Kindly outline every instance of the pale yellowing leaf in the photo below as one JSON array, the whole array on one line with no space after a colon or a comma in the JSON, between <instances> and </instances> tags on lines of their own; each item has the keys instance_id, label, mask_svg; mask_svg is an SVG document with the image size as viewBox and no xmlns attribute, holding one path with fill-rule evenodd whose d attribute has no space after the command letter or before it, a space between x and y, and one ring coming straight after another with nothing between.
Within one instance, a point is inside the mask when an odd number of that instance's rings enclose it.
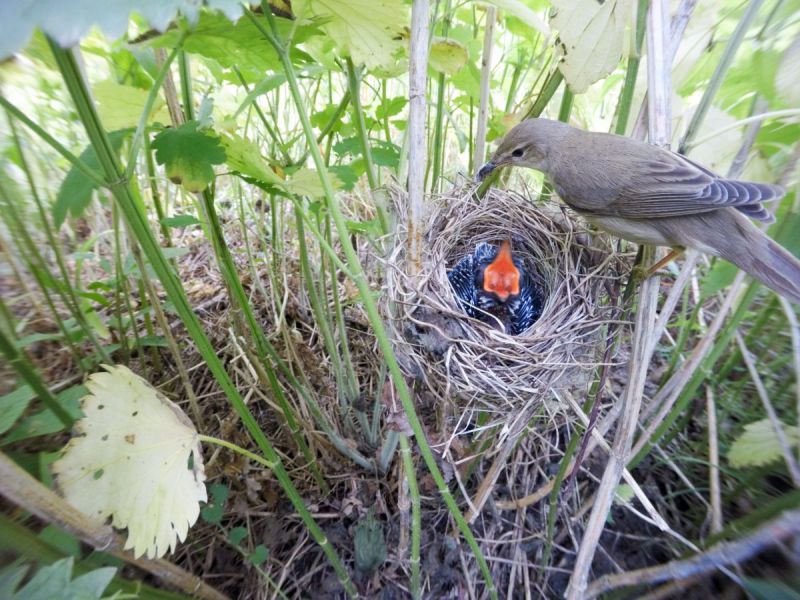
<instances>
[{"instance_id":1,"label":"pale yellowing leaf","mask_svg":"<svg viewBox=\"0 0 800 600\"><path fill-rule=\"evenodd\" d=\"M269 166L255 143L234 133L220 135L220 141L225 150L226 156L226 162L231 169L266 183L282 187L284 182Z\"/></svg>"},{"instance_id":2,"label":"pale yellowing leaf","mask_svg":"<svg viewBox=\"0 0 800 600\"><path fill-rule=\"evenodd\" d=\"M468 59L468 52L466 47L458 41L452 39L436 37L433 41L430 48L429 61L429 65L435 70L449 75L453 75L463 68Z\"/></svg>"},{"instance_id":3,"label":"pale yellowing leaf","mask_svg":"<svg viewBox=\"0 0 800 600\"><path fill-rule=\"evenodd\" d=\"M334 42L341 55L351 57L355 64L364 64L369 69L390 69L396 65L398 52L402 51L404 44L401 35L409 20L406 7L402 0L349 0L345 2L341 0L293 0L292 5L296 18L317 21L323 30Z\"/></svg>"},{"instance_id":4,"label":"pale yellowing leaf","mask_svg":"<svg viewBox=\"0 0 800 600\"><path fill-rule=\"evenodd\" d=\"M632 19L632 0L608 0L601 2L594 0L553 0L554 13L551 19L551 26L558 31L558 40L557 47L561 54L558 66L572 92L577 93L585 92L591 84L610 74L619 64L626 42L626 28Z\"/></svg>"},{"instance_id":5,"label":"pale yellowing leaf","mask_svg":"<svg viewBox=\"0 0 800 600\"><path fill-rule=\"evenodd\" d=\"M129 530L125 549L133 549L134 556L160 557L185 539L189 528L196 522L200 512L199 503L207 500L204 469L196 430L181 409L124 366L105 366L106 372L92 375L86 385L91 393L82 400L83 417L75 426L77 435L67 445L62 456L53 466L59 488L68 502L96 521L105 522L110 516L114 527Z\"/></svg>"},{"instance_id":6,"label":"pale yellowing leaf","mask_svg":"<svg viewBox=\"0 0 800 600\"><path fill-rule=\"evenodd\" d=\"M302 168L292 175L287 184L288 189L293 193L314 198L321 197L325 195L317 170L309 168ZM329 172L329 176L335 188L341 187L337 177Z\"/></svg>"},{"instance_id":7,"label":"pale yellowing leaf","mask_svg":"<svg viewBox=\"0 0 800 600\"><path fill-rule=\"evenodd\" d=\"M745 426L744 431L732 444L728 453L728 462L735 468L764 466L781 458L782 452L774 427L769 419L764 419ZM800 428L782 424L783 430L790 445L796 448L800 443Z\"/></svg>"},{"instance_id":8,"label":"pale yellowing leaf","mask_svg":"<svg viewBox=\"0 0 800 600\"><path fill-rule=\"evenodd\" d=\"M112 80L105 80L93 85L93 95L98 105L98 109L103 126L110 131L128 128L133 128L137 126L149 95L149 91L134 87L120 84ZM171 121L165 103L159 92L148 118L148 122L157 121L166 124Z\"/></svg>"}]
</instances>

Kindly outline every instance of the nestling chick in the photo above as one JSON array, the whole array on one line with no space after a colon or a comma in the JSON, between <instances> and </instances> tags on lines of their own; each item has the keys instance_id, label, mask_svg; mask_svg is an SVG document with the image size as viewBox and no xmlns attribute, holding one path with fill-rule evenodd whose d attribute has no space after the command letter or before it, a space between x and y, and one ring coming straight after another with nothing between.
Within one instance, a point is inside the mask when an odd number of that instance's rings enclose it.
<instances>
[{"instance_id":1,"label":"nestling chick","mask_svg":"<svg viewBox=\"0 0 800 600\"><path fill-rule=\"evenodd\" d=\"M800 261L754 226L750 218L768 222L773 219L760 203L782 198L785 190L774 185L728 180L676 153L623 136L583 131L561 122L544 119L529 119L515 126L502 141L491 160L478 171L477 179L482 180L496 168L509 165L532 168L546 173L564 202L592 223L616 236L639 243L682 248L692 248L728 260L764 284L796 303L800 303Z\"/></svg>"},{"instance_id":2,"label":"nestling chick","mask_svg":"<svg viewBox=\"0 0 800 600\"><path fill-rule=\"evenodd\" d=\"M470 316L496 326L501 324L506 333L517 335L525 331L538 319L540 312L540 301L538 292L531 278L519 260L512 255L510 242L506 241L498 248L486 243L479 243L476 247L474 254L465 256L448 274L448 278L464 311Z\"/></svg>"}]
</instances>

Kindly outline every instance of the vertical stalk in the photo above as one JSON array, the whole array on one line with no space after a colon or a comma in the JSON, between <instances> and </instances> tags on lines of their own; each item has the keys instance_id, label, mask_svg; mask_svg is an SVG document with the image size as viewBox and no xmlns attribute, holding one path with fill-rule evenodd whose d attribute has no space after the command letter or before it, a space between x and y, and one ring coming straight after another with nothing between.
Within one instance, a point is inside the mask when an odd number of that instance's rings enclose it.
<instances>
[{"instance_id":1,"label":"vertical stalk","mask_svg":"<svg viewBox=\"0 0 800 600\"><path fill-rule=\"evenodd\" d=\"M637 13L634 46L627 62L625 79L622 92L619 99L617 120L614 132L619 135L625 135L627 127L641 59L641 54L646 28L646 22L647 8L649 0L639 0L637 6Z\"/></svg>"},{"instance_id":2,"label":"vertical stalk","mask_svg":"<svg viewBox=\"0 0 800 600\"><path fill-rule=\"evenodd\" d=\"M408 257L409 275L416 276L422 272L422 252L425 208L424 187L426 156L425 114L426 104L427 68L429 47L428 40L428 28L429 0L414 0L412 4L412 13L409 67L409 107L407 139L409 160L407 186L409 203L407 217Z\"/></svg>"},{"instance_id":3,"label":"vertical stalk","mask_svg":"<svg viewBox=\"0 0 800 600\"><path fill-rule=\"evenodd\" d=\"M439 180L443 168L444 154L444 145L443 126L445 109L444 105L445 91L445 77L444 73L440 73L437 80L437 96L435 122L434 128L432 173L430 189L434 192L439 189ZM449 30L451 15L451 0L445 0L443 9L442 26L442 36L447 37Z\"/></svg>"},{"instance_id":4,"label":"vertical stalk","mask_svg":"<svg viewBox=\"0 0 800 600\"><path fill-rule=\"evenodd\" d=\"M491 94L490 85L491 81L492 53L494 42L494 30L498 12L494 6L488 6L486 13L486 20L484 30L484 41L482 59L479 106L475 146L472 165L473 173L477 173L484 162L486 151L486 137Z\"/></svg>"},{"instance_id":5,"label":"vertical stalk","mask_svg":"<svg viewBox=\"0 0 800 600\"><path fill-rule=\"evenodd\" d=\"M365 160L366 172L373 202L377 211L383 235L390 231L388 215L382 201L378 200L373 192L379 187L375 166L373 161L369 139L360 98L360 77L350 57L346 58L347 66L348 82L353 112L353 117L362 147L362 154Z\"/></svg>"}]
</instances>

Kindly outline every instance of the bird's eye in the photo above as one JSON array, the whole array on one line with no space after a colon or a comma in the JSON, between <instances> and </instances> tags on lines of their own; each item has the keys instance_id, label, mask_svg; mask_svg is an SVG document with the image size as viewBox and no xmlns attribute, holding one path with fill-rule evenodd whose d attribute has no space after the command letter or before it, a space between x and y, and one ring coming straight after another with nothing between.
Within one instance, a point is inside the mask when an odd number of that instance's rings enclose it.
<instances>
[{"instance_id":1,"label":"bird's eye","mask_svg":"<svg viewBox=\"0 0 800 600\"><path fill-rule=\"evenodd\" d=\"M512 152L512 156L518 158L523 156L524 150L523 148L517 148Z\"/></svg>"}]
</instances>

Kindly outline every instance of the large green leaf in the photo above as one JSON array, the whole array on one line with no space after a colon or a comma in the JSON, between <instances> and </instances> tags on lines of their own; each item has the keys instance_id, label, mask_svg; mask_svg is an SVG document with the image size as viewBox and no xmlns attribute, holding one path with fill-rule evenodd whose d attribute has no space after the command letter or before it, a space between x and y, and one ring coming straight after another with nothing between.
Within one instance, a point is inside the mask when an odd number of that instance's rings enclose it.
<instances>
[{"instance_id":1,"label":"large green leaf","mask_svg":"<svg viewBox=\"0 0 800 600\"><path fill-rule=\"evenodd\" d=\"M109 130L114 130L137 127L141 115L143 111L149 95L147 90L120 84L112 80L105 80L93 85L93 94L98 106L98 111L104 127ZM147 122L157 121L166 124L170 122L165 102L159 93L154 103Z\"/></svg>"},{"instance_id":2,"label":"large green leaf","mask_svg":"<svg viewBox=\"0 0 800 600\"><path fill-rule=\"evenodd\" d=\"M333 40L342 56L350 56L356 64L364 64L369 69L393 69L396 65L397 54L403 52L404 44L401 38L402 31L409 21L407 8L401 0L350 0L346 3L339 0L295 0L292 5L296 15L299 19L315 20L323 31Z\"/></svg>"},{"instance_id":3,"label":"large green leaf","mask_svg":"<svg viewBox=\"0 0 800 600\"><path fill-rule=\"evenodd\" d=\"M165 166L167 177L174 183L182 185L188 192L199 192L205 189L214 177L213 165L222 164L226 158L225 150L217 137L198 131L198 122L190 121L177 128L166 129L157 135L153 141L152 146L155 150L156 161Z\"/></svg>"},{"instance_id":4,"label":"large green leaf","mask_svg":"<svg viewBox=\"0 0 800 600\"><path fill-rule=\"evenodd\" d=\"M72 556L46 566L41 567L31 579L21 589L16 589L25 573L26 567L13 567L8 573L6 582L12 584L2 589L3 597L12 600L50 600L57 598L64 600L92 600L101 598L105 590L118 570L114 567L104 567L94 570L72 579L73 564L74 560Z\"/></svg>"},{"instance_id":5,"label":"large green leaf","mask_svg":"<svg viewBox=\"0 0 800 600\"><path fill-rule=\"evenodd\" d=\"M186 16L190 22L196 22L200 8L204 4L212 8L222 10L228 18L235 19L242 15L242 4L237 0L207 0L203 2L196 0L149 0L145 2L133 2L129 0L106 0L100 3L95 0L71 0L68 4L60 0L12 0L0 2L0 20L3 24L3 34L0 38L0 61L25 46L35 28L40 28L64 47L75 45L93 26L97 26L108 36L115 39L125 34L128 28L130 15L134 11L143 17L151 26L160 31L164 31L179 13Z\"/></svg>"},{"instance_id":6,"label":"large green leaf","mask_svg":"<svg viewBox=\"0 0 800 600\"><path fill-rule=\"evenodd\" d=\"M56 227L60 227L64 222L68 212L75 218L80 217L92 199L92 193L98 186L81 172L73 166L62 183L53 206L53 217ZM80 155L81 160L91 169L99 173L101 169L93 148L90 144ZM131 128L112 132L107 136L114 150L118 152L125 138L131 134Z\"/></svg>"}]
</instances>

